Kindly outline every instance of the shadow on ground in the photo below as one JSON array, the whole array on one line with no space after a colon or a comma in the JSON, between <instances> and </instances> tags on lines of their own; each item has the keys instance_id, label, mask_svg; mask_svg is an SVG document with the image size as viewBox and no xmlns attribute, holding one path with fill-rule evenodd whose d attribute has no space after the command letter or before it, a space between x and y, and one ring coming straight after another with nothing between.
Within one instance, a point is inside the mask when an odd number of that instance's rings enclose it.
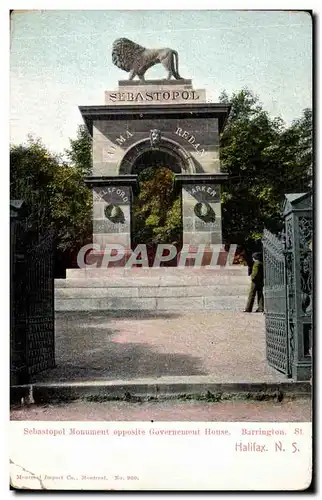
<instances>
[{"instance_id":1,"label":"shadow on ground","mask_svg":"<svg viewBox=\"0 0 322 500\"><path fill-rule=\"evenodd\" d=\"M134 320L142 320L179 318L181 314L162 312L158 313L147 311L119 311L115 312L56 313L56 368L39 373L32 378L31 382L69 382L126 379L149 377L197 375L207 375L202 369L202 359L185 354L167 353L158 352L156 348L150 345L148 341L137 343L130 341L131 333L137 327ZM120 319L124 320L121 331L109 324L112 319Z\"/></svg>"}]
</instances>

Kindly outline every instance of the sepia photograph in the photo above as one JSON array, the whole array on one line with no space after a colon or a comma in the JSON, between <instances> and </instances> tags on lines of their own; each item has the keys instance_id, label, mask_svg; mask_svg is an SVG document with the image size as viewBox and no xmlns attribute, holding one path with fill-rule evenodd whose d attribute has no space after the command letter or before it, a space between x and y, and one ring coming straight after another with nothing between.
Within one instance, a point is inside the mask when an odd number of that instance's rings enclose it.
<instances>
[{"instance_id":1,"label":"sepia photograph","mask_svg":"<svg viewBox=\"0 0 322 500\"><path fill-rule=\"evenodd\" d=\"M314 12L310 10L55 10L10 10L10 357L10 489L40 490L301 490L309 488L312 480L313 292L313 62Z\"/></svg>"}]
</instances>

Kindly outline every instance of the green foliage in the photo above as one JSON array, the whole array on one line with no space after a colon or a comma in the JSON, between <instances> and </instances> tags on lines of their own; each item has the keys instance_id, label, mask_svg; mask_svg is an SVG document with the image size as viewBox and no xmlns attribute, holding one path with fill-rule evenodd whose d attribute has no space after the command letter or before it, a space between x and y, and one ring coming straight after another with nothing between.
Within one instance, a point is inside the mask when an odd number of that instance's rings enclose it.
<instances>
[{"instance_id":1,"label":"green foliage","mask_svg":"<svg viewBox=\"0 0 322 500\"><path fill-rule=\"evenodd\" d=\"M70 149L66 150L65 151L67 157L74 166L84 175L90 175L92 167L92 142L91 138L84 125L79 125L77 132L77 139L70 139Z\"/></svg>"},{"instance_id":2,"label":"green foliage","mask_svg":"<svg viewBox=\"0 0 322 500\"><path fill-rule=\"evenodd\" d=\"M26 203L30 211L29 222L30 225L41 230L52 225L52 221L50 216L53 202L51 195L51 188L54 178L56 170L60 168L60 158L49 153L39 139L35 140L29 137L27 145L12 145L10 149L10 195L11 199L23 199Z\"/></svg>"},{"instance_id":3,"label":"green foliage","mask_svg":"<svg viewBox=\"0 0 322 500\"><path fill-rule=\"evenodd\" d=\"M304 110L302 117L287 128L280 118L271 118L259 102L258 98L247 88L229 97L224 91L220 97L220 102L231 103L232 107L228 121L221 137L221 160L223 171L230 173L230 180L222 189L223 235L226 242L247 246L261 239L264 226L275 233L282 229L280 213L281 204L286 193L295 192L304 192L309 189L312 176L312 114L310 110Z\"/></svg>"},{"instance_id":4,"label":"green foliage","mask_svg":"<svg viewBox=\"0 0 322 500\"><path fill-rule=\"evenodd\" d=\"M10 149L10 167L11 171L10 194L11 199L23 199L27 204L29 211L29 224L38 230L41 235L50 228L55 228L58 248L63 251L77 249L91 239L91 211L92 201L91 192L84 183L84 173L87 167L85 163L81 163L81 158L85 159L85 155L78 154L77 141L71 141L70 157L79 163L67 165L60 156L50 153L40 140L29 137L27 145L12 145Z\"/></svg>"},{"instance_id":5,"label":"green foliage","mask_svg":"<svg viewBox=\"0 0 322 500\"><path fill-rule=\"evenodd\" d=\"M168 168L157 166L148 167L141 171L139 175L140 187L140 192L138 196L134 201L133 212L133 236L134 244L145 243L172 243L174 244L180 242L181 236L181 202L180 197L173 192L173 187L174 175Z\"/></svg>"}]
</instances>

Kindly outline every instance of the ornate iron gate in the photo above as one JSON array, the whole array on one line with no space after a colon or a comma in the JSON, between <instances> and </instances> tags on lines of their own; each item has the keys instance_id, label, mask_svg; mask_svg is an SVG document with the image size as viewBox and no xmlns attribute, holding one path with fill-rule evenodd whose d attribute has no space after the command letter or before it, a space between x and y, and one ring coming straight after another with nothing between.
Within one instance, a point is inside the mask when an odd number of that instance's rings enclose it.
<instances>
[{"instance_id":1,"label":"ornate iron gate","mask_svg":"<svg viewBox=\"0 0 322 500\"><path fill-rule=\"evenodd\" d=\"M264 300L265 316L266 338L266 353L268 362L271 366L288 375L290 374L288 352L289 350L288 339L287 302L286 287L286 273L284 247L283 242L276 236L265 229L263 237L264 279Z\"/></svg>"},{"instance_id":2,"label":"ornate iron gate","mask_svg":"<svg viewBox=\"0 0 322 500\"><path fill-rule=\"evenodd\" d=\"M32 232L27 230L25 221L12 217L11 222L11 365L11 385L28 383L32 375L41 371L55 366L54 323L54 282L53 267L54 253L53 249L54 239L54 234L50 231L39 240Z\"/></svg>"},{"instance_id":3,"label":"ornate iron gate","mask_svg":"<svg viewBox=\"0 0 322 500\"><path fill-rule=\"evenodd\" d=\"M27 335L27 358L28 374L32 375L46 369L53 368L55 364L54 325L54 283L53 268L54 264L53 259L53 235L50 231L38 244L33 246L27 251L26 260L26 273L27 313L26 317Z\"/></svg>"}]
</instances>

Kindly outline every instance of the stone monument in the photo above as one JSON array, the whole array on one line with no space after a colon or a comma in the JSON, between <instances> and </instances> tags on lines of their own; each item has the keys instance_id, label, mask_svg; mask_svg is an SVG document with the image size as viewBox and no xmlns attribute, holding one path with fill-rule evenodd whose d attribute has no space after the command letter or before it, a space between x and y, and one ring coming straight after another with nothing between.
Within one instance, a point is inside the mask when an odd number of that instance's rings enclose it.
<instances>
[{"instance_id":1,"label":"stone monument","mask_svg":"<svg viewBox=\"0 0 322 500\"><path fill-rule=\"evenodd\" d=\"M246 302L249 284L246 267L240 266L216 266L217 261L212 259L213 244L221 246L222 239L220 191L222 183L228 176L220 171L219 138L230 110L230 105L207 102L205 89L194 88L191 80L181 78L179 71L179 56L173 49L147 49L122 37L113 44L112 61L120 68L129 73L129 80L119 81L117 88L105 91L105 104L79 107L82 117L93 139L93 162L92 175L86 180L93 193L93 251L85 261L93 267L66 270L66 280L55 280L55 307L57 311L134 310L166 311L171 310L207 311L242 310ZM131 267L136 255L132 250L133 201L139 190L138 172L150 165L164 165L171 169L175 178L174 188L181 192L182 204L182 242L185 246L177 260L177 267L139 268ZM115 250L117 244L122 245L126 255L114 255L114 261L105 265L97 248ZM145 80L147 70L155 64L162 64L166 71L166 78L161 80ZM194 253L202 244L204 252ZM188 268L197 261L197 268Z\"/></svg>"},{"instance_id":2,"label":"stone monument","mask_svg":"<svg viewBox=\"0 0 322 500\"><path fill-rule=\"evenodd\" d=\"M230 106L225 104L207 103L205 89L194 89L191 80L181 78L179 73L178 54L172 49L147 49L125 38L114 41L112 52L112 60L114 64L129 73L129 80L119 81L117 89L105 91L105 105L79 106L80 111L93 140L93 173L86 181L93 190L93 242L104 248L106 244L120 244L131 249L131 234L133 197L139 192L137 167L156 154L164 156L175 175L176 186L182 193L183 244L197 245L202 244L209 245L222 243L220 185L228 176L220 172L219 147L219 137L229 113ZM167 71L167 78L163 80L145 80L146 71L159 62Z\"/></svg>"}]
</instances>

